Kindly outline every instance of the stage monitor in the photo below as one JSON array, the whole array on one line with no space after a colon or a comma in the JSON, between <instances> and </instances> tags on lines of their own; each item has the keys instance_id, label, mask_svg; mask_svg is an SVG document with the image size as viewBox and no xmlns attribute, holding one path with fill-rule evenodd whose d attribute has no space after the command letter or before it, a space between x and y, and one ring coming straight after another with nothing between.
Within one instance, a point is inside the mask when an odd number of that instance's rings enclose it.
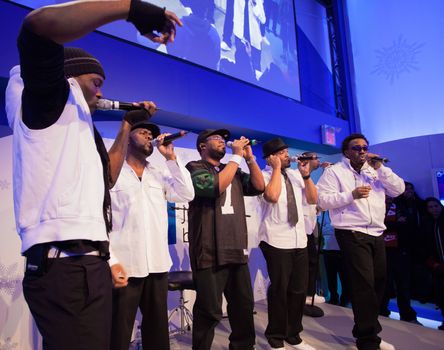
<instances>
[{"instance_id":1,"label":"stage monitor","mask_svg":"<svg viewBox=\"0 0 444 350\"><path fill-rule=\"evenodd\" d=\"M150 0L150 2L175 12L183 22L185 26L178 28L175 43L166 45L158 45L137 33L136 29L122 20L100 27L99 31L196 64L230 76L298 101L301 99L300 89L295 16L293 0L167 0ZM58 0L13 0L17 3L33 8L65 2Z\"/></svg>"}]
</instances>

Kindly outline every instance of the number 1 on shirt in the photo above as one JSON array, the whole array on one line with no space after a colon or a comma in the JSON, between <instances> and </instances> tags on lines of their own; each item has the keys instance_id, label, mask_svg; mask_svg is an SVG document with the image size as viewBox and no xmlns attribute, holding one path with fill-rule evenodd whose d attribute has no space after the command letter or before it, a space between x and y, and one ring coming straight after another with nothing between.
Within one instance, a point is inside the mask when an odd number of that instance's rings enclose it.
<instances>
[{"instance_id":1,"label":"number 1 on shirt","mask_svg":"<svg viewBox=\"0 0 444 350\"><path fill-rule=\"evenodd\" d=\"M223 215L230 214L234 214L234 209L232 205L231 196L231 183L226 189L225 194L226 192L226 196L224 204L221 209Z\"/></svg>"}]
</instances>

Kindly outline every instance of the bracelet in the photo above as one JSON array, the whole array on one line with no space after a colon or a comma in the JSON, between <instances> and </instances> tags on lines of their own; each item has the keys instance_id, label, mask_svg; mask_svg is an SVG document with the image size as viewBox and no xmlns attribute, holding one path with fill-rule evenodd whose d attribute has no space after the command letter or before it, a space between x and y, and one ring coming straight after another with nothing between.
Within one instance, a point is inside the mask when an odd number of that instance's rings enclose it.
<instances>
[{"instance_id":1,"label":"bracelet","mask_svg":"<svg viewBox=\"0 0 444 350\"><path fill-rule=\"evenodd\" d=\"M310 178L310 174L306 176L302 176L303 180L308 180Z\"/></svg>"},{"instance_id":2,"label":"bracelet","mask_svg":"<svg viewBox=\"0 0 444 350\"><path fill-rule=\"evenodd\" d=\"M249 165L255 162L256 160L256 156L253 155L253 157L247 160L246 161L247 164Z\"/></svg>"},{"instance_id":3,"label":"bracelet","mask_svg":"<svg viewBox=\"0 0 444 350\"><path fill-rule=\"evenodd\" d=\"M239 155L234 154L234 156L233 154L230 160L230 162L234 162L238 164L239 166L241 163L242 159L243 158Z\"/></svg>"}]
</instances>

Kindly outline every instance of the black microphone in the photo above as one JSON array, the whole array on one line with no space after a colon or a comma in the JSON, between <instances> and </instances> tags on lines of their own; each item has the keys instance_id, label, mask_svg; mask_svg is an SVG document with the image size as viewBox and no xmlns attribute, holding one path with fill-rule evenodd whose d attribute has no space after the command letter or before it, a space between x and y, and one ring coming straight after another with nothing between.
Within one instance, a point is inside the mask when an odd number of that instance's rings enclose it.
<instances>
[{"instance_id":1,"label":"black microphone","mask_svg":"<svg viewBox=\"0 0 444 350\"><path fill-rule=\"evenodd\" d=\"M257 145L260 141L253 139L251 139L247 144L247 146L253 146ZM226 145L228 148L232 148L233 142L234 141L228 141L226 144Z\"/></svg>"},{"instance_id":2,"label":"black microphone","mask_svg":"<svg viewBox=\"0 0 444 350\"><path fill-rule=\"evenodd\" d=\"M318 159L318 157L313 155L297 155L293 156L290 156L290 161L292 162L303 161L307 161L314 160Z\"/></svg>"},{"instance_id":3,"label":"black microphone","mask_svg":"<svg viewBox=\"0 0 444 350\"><path fill-rule=\"evenodd\" d=\"M132 103L105 99L101 98L103 99L99 99L96 106L98 110L121 110L128 111L139 110L145 108L142 106L137 106ZM160 108L156 108L157 111Z\"/></svg>"},{"instance_id":4,"label":"black microphone","mask_svg":"<svg viewBox=\"0 0 444 350\"><path fill-rule=\"evenodd\" d=\"M163 145L167 145L173 141L184 136L190 132L188 131L180 130L182 131L164 137L163 141ZM151 143L153 146L157 146L158 145L160 141L156 139L155 139L151 141Z\"/></svg>"},{"instance_id":5,"label":"black microphone","mask_svg":"<svg viewBox=\"0 0 444 350\"><path fill-rule=\"evenodd\" d=\"M371 160L380 162L384 163L384 164L389 162L390 160L388 158L380 157L369 157L368 161L369 160Z\"/></svg>"}]
</instances>

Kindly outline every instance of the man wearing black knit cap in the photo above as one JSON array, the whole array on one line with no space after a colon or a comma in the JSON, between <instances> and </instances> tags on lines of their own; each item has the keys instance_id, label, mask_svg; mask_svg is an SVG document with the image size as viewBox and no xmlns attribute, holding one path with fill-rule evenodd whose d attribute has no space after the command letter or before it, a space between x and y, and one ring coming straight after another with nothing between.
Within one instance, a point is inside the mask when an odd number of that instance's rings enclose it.
<instances>
[{"instance_id":1,"label":"man wearing black knit cap","mask_svg":"<svg viewBox=\"0 0 444 350\"><path fill-rule=\"evenodd\" d=\"M20 64L11 70L6 96L8 122L14 132L13 167L15 213L17 229L22 241L22 254L27 258L23 287L24 295L43 338L43 349L109 349L111 323L111 273L107 263L108 251L108 233L111 229L111 218L109 188L116 182L126 153L131 125L146 120L155 112L155 104L151 102L139 102L141 110L126 113L115 142L108 153L90 115L95 111L105 77L101 62L82 49L62 47L64 43L80 38L100 26L119 19L127 19L144 35L155 41L164 43L174 40L175 24L180 22L174 14L150 4L135 0L71 2L62 5L45 7L31 12L25 19L18 40ZM161 34L155 35L154 30Z\"/></svg>"}]
</instances>

